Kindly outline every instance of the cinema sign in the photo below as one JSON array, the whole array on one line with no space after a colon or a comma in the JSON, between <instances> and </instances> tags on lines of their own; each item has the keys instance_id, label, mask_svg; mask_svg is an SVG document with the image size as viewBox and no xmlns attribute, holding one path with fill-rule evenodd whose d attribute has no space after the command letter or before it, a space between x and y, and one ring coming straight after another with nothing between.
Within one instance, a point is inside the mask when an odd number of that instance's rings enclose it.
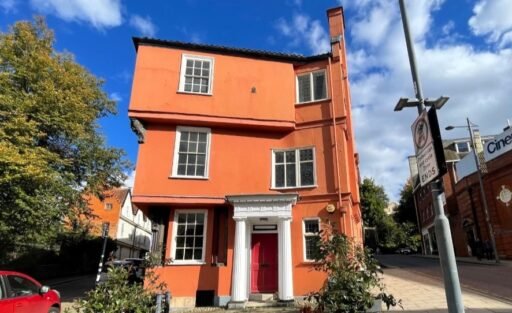
<instances>
[{"instance_id":1,"label":"cinema sign","mask_svg":"<svg viewBox=\"0 0 512 313\"><path fill-rule=\"evenodd\" d=\"M488 161L493 159L511 150L512 150L512 128L508 129L501 134L495 137L495 139L490 141L485 144L484 151L485 160Z\"/></svg>"}]
</instances>

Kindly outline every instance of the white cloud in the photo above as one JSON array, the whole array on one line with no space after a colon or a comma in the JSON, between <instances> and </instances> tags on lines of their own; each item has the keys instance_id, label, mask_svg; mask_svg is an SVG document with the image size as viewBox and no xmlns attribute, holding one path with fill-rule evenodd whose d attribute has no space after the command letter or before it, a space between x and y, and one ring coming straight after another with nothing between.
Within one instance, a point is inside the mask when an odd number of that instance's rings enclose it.
<instances>
[{"instance_id":1,"label":"white cloud","mask_svg":"<svg viewBox=\"0 0 512 313\"><path fill-rule=\"evenodd\" d=\"M302 43L306 45L313 54L319 54L328 52L330 49L328 34L321 24L318 20L311 20L309 16L302 14L294 14L291 23L282 18L277 21L276 26L277 30L283 35L291 39L290 46L294 47Z\"/></svg>"},{"instance_id":2,"label":"white cloud","mask_svg":"<svg viewBox=\"0 0 512 313\"><path fill-rule=\"evenodd\" d=\"M110 98L114 101L119 102L123 100L122 96L118 93L116 92L114 92L110 94Z\"/></svg>"},{"instance_id":3,"label":"white cloud","mask_svg":"<svg viewBox=\"0 0 512 313\"><path fill-rule=\"evenodd\" d=\"M0 0L0 8L2 8L6 14L7 13L12 12L16 10L17 2L16 0Z\"/></svg>"},{"instance_id":4,"label":"white cloud","mask_svg":"<svg viewBox=\"0 0 512 313\"><path fill-rule=\"evenodd\" d=\"M510 12L512 12L512 1L508 0L481 0L474 6L473 11L474 15L470 18L468 24L475 35L485 35L489 41L495 43L500 41L505 33L512 30L512 20L510 17ZM505 40L509 40L509 34Z\"/></svg>"},{"instance_id":5,"label":"white cloud","mask_svg":"<svg viewBox=\"0 0 512 313\"><path fill-rule=\"evenodd\" d=\"M120 0L31 0L31 5L37 10L49 14L53 14L64 20L69 21L84 22L89 23L96 28L100 29L114 27L118 26L122 24L122 17Z\"/></svg>"},{"instance_id":6,"label":"white cloud","mask_svg":"<svg viewBox=\"0 0 512 313\"><path fill-rule=\"evenodd\" d=\"M156 33L156 27L152 22L150 17L145 17L145 18L138 15L133 15L130 20L130 25L136 29L144 36L150 37L154 37Z\"/></svg>"},{"instance_id":7,"label":"white cloud","mask_svg":"<svg viewBox=\"0 0 512 313\"><path fill-rule=\"evenodd\" d=\"M128 187L133 190L135 178L136 172L135 170L134 170L129 173L126 173L127 177L123 184L126 187Z\"/></svg>"},{"instance_id":8,"label":"white cloud","mask_svg":"<svg viewBox=\"0 0 512 313\"><path fill-rule=\"evenodd\" d=\"M414 154L410 127L417 115L416 109L406 109L397 113L392 110L400 97L414 97L410 69L398 4L395 0L347 1L349 11L344 15L350 19L346 23L351 39L348 44L352 102L357 148L360 155L361 175L372 177L386 189L392 200L396 200L401 187L409 176L407 157ZM411 31L415 39L415 47L419 73L425 97L434 98L445 95L451 98L439 113L440 126L443 130L446 125L464 125L466 116L479 125L483 134L499 133L506 124L506 119L512 117L511 105L512 91L508 86L512 85L512 49L489 47L474 47L453 36L453 40L430 46L426 43L427 36L433 36L433 13L442 8L442 1L427 0L407 1ZM380 16L384 18L385 35L369 34L363 26L375 25L371 16ZM468 137L467 131L462 130L443 133L443 138ZM501 35L501 40L511 42L512 35ZM450 22L444 32L453 32ZM362 29L357 33L354 28ZM390 2L395 8L389 8Z\"/></svg>"}]
</instances>

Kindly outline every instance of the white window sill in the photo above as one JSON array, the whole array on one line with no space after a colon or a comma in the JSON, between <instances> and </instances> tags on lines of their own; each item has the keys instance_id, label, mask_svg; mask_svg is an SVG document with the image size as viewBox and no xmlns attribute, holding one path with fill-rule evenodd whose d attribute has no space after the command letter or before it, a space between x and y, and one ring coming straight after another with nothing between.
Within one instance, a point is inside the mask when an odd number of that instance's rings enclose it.
<instances>
[{"instance_id":1,"label":"white window sill","mask_svg":"<svg viewBox=\"0 0 512 313\"><path fill-rule=\"evenodd\" d=\"M202 261L175 261L168 263L165 265L170 266L190 266L190 265L197 266L206 265L206 262Z\"/></svg>"},{"instance_id":2,"label":"white window sill","mask_svg":"<svg viewBox=\"0 0 512 313\"><path fill-rule=\"evenodd\" d=\"M207 180L210 178L208 177L191 176L173 175L172 175L168 177L170 178L177 179L184 179L201 180Z\"/></svg>"},{"instance_id":3,"label":"white window sill","mask_svg":"<svg viewBox=\"0 0 512 313\"><path fill-rule=\"evenodd\" d=\"M298 106L302 105L313 104L323 102L329 101L332 99L330 98L323 98L325 99L313 100L315 101L301 102L296 102L295 105L300 105Z\"/></svg>"},{"instance_id":4,"label":"white window sill","mask_svg":"<svg viewBox=\"0 0 512 313\"><path fill-rule=\"evenodd\" d=\"M284 190L301 189L311 189L316 188L319 186L317 185L309 185L307 186L286 187L272 187L269 189L274 190Z\"/></svg>"},{"instance_id":5,"label":"white window sill","mask_svg":"<svg viewBox=\"0 0 512 313\"><path fill-rule=\"evenodd\" d=\"M178 89L177 93L182 94L198 95L203 96L212 96L213 94L211 92L207 93L195 92L191 92L179 90Z\"/></svg>"}]
</instances>

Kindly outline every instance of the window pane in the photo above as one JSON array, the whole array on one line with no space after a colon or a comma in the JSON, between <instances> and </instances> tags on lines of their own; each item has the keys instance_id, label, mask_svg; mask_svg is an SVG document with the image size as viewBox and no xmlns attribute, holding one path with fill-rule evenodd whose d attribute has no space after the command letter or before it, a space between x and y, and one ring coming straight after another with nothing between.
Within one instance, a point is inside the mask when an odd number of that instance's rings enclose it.
<instances>
[{"instance_id":1,"label":"window pane","mask_svg":"<svg viewBox=\"0 0 512 313\"><path fill-rule=\"evenodd\" d=\"M178 228L177 233L179 236L184 235L185 235L185 225L178 225Z\"/></svg>"},{"instance_id":2,"label":"window pane","mask_svg":"<svg viewBox=\"0 0 512 313\"><path fill-rule=\"evenodd\" d=\"M307 74L306 75L298 76L298 80L299 98L299 103L311 101L311 93L310 80L310 76L311 75Z\"/></svg>"},{"instance_id":3,"label":"window pane","mask_svg":"<svg viewBox=\"0 0 512 313\"><path fill-rule=\"evenodd\" d=\"M185 84L184 89L184 91L191 92L192 90L192 85L190 84Z\"/></svg>"},{"instance_id":4,"label":"window pane","mask_svg":"<svg viewBox=\"0 0 512 313\"><path fill-rule=\"evenodd\" d=\"M278 163L283 163L284 161L284 152L275 152L275 162Z\"/></svg>"},{"instance_id":5,"label":"window pane","mask_svg":"<svg viewBox=\"0 0 512 313\"><path fill-rule=\"evenodd\" d=\"M190 77L186 77L185 80L185 84L191 84L192 82L192 78Z\"/></svg>"},{"instance_id":6,"label":"window pane","mask_svg":"<svg viewBox=\"0 0 512 313\"><path fill-rule=\"evenodd\" d=\"M184 249L176 249L175 258L177 260L183 260L184 256Z\"/></svg>"},{"instance_id":7,"label":"window pane","mask_svg":"<svg viewBox=\"0 0 512 313\"><path fill-rule=\"evenodd\" d=\"M295 160L295 150L293 151L287 151L286 154L286 163L290 163L293 162L294 164Z\"/></svg>"},{"instance_id":8,"label":"window pane","mask_svg":"<svg viewBox=\"0 0 512 313\"><path fill-rule=\"evenodd\" d=\"M194 92L199 92L200 88L199 85L193 85L192 90Z\"/></svg>"},{"instance_id":9,"label":"window pane","mask_svg":"<svg viewBox=\"0 0 512 313\"><path fill-rule=\"evenodd\" d=\"M185 154L179 154L178 163L179 164L184 164L186 163L187 155Z\"/></svg>"},{"instance_id":10,"label":"window pane","mask_svg":"<svg viewBox=\"0 0 512 313\"><path fill-rule=\"evenodd\" d=\"M306 220L304 221L305 229L305 233L318 233L319 231L319 224L318 220Z\"/></svg>"},{"instance_id":11,"label":"window pane","mask_svg":"<svg viewBox=\"0 0 512 313\"><path fill-rule=\"evenodd\" d=\"M187 222L188 224L195 223L195 214L191 213L190 213L188 214L187 215Z\"/></svg>"},{"instance_id":12,"label":"window pane","mask_svg":"<svg viewBox=\"0 0 512 313\"><path fill-rule=\"evenodd\" d=\"M305 163L301 163L300 165L301 185L304 186L313 185L314 183L313 167L313 163L311 162L307 162Z\"/></svg>"},{"instance_id":13,"label":"window pane","mask_svg":"<svg viewBox=\"0 0 512 313\"><path fill-rule=\"evenodd\" d=\"M197 145L198 145L196 141L193 141L189 142L188 148L188 152L191 152L196 153L197 151Z\"/></svg>"},{"instance_id":14,"label":"window pane","mask_svg":"<svg viewBox=\"0 0 512 313\"><path fill-rule=\"evenodd\" d=\"M179 214L178 217L178 223L185 223L186 221L186 214Z\"/></svg>"},{"instance_id":15,"label":"window pane","mask_svg":"<svg viewBox=\"0 0 512 313\"><path fill-rule=\"evenodd\" d=\"M188 157L188 164L192 164L192 165L196 164L196 155L194 154L189 154Z\"/></svg>"},{"instance_id":16,"label":"window pane","mask_svg":"<svg viewBox=\"0 0 512 313\"><path fill-rule=\"evenodd\" d=\"M199 133L197 132L191 132L190 135L189 140L192 141L197 142L198 140Z\"/></svg>"},{"instance_id":17,"label":"window pane","mask_svg":"<svg viewBox=\"0 0 512 313\"><path fill-rule=\"evenodd\" d=\"M207 134L205 133L199 133L198 136L198 141L204 143L206 143L207 139Z\"/></svg>"},{"instance_id":18,"label":"window pane","mask_svg":"<svg viewBox=\"0 0 512 313\"><path fill-rule=\"evenodd\" d=\"M315 72L317 73L313 73L314 94L314 99L317 100L326 98L326 93L325 76L325 72Z\"/></svg>"},{"instance_id":19,"label":"window pane","mask_svg":"<svg viewBox=\"0 0 512 313\"><path fill-rule=\"evenodd\" d=\"M196 249L197 247L202 248L203 244L203 237L196 237L195 240L195 245Z\"/></svg>"},{"instance_id":20,"label":"window pane","mask_svg":"<svg viewBox=\"0 0 512 313\"><path fill-rule=\"evenodd\" d=\"M195 249L194 252L194 260L201 260L202 258L202 249Z\"/></svg>"},{"instance_id":21,"label":"window pane","mask_svg":"<svg viewBox=\"0 0 512 313\"><path fill-rule=\"evenodd\" d=\"M178 236L176 241L176 245L179 249L180 248L184 247L185 241L185 237L181 236Z\"/></svg>"},{"instance_id":22,"label":"window pane","mask_svg":"<svg viewBox=\"0 0 512 313\"><path fill-rule=\"evenodd\" d=\"M200 76L201 74L201 69L197 68L194 68L194 76Z\"/></svg>"},{"instance_id":23,"label":"window pane","mask_svg":"<svg viewBox=\"0 0 512 313\"><path fill-rule=\"evenodd\" d=\"M202 72L202 76L204 77L208 77L209 75L209 70L205 69L203 69Z\"/></svg>"},{"instance_id":24,"label":"window pane","mask_svg":"<svg viewBox=\"0 0 512 313\"><path fill-rule=\"evenodd\" d=\"M186 244L185 247L188 248L193 248L194 246L194 237L186 237L185 244Z\"/></svg>"},{"instance_id":25,"label":"window pane","mask_svg":"<svg viewBox=\"0 0 512 313\"><path fill-rule=\"evenodd\" d=\"M186 175L189 176L195 176L195 165L188 165L187 168Z\"/></svg>"},{"instance_id":26,"label":"window pane","mask_svg":"<svg viewBox=\"0 0 512 313\"><path fill-rule=\"evenodd\" d=\"M287 164L286 167L286 185L287 187L291 187L296 186L296 181L295 164Z\"/></svg>"},{"instance_id":27,"label":"window pane","mask_svg":"<svg viewBox=\"0 0 512 313\"><path fill-rule=\"evenodd\" d=\"M182 131L180 136L181 138L182 143L184 141L188 141L189 139L189 135L191 134L187 131Z\"/></svg>"},{"instance_id":28,"label":"window pane","mask_svg":"<svg viewBox=\"0 0 512 313\"><path fill-rule=\"evenodd\" d=\"M201 93L208 93L208 86L207 85L205 86L201 86L200 91L201 89Z\"/></svg>"},{"instance_id":29,"label":"window pane","mask_svg":"<svg viewBox=\"0 0 512 313\"><path fill-rule=\"evenodd\" d=\"M196 217L196 223L199 224L204 224L204 214L202 213L198 213Z\"/></svg>"},{"instance_id":30,"label":"window pane","mask_svg":"<svg viewBox=\"0 0 512 313\"><path fill-rule=\"evenodd\" d=\"M193 258L193 249L186 249L185 251L185 255L184 259L187 260L192 260Z\"/></svg>"},{"instance_id":31,"label":"window pane","mask_svg":"<svg viewBox=\"0 0 512 313\"><path fill-rule=\"evenodd\" d=\"M188 145L187 141L183 141L183 139L180 143L179 148L179 152L187 152Z\"/></svg>"},{"instance_id":32,"label":"window pane","mask_svg":"<svg viewBox=\"0 0 512 313\"><path fill-rule=\"evenodd\" d=\"M188 59L186 63L186 67L188 68L193 66L193 60Z\"/></svg>"},{"instance_id":33,"label":"window pane","mask_svg":"<svg viewBox=\"0 0 512 313\"><path fill-rule=\"evenodd\" d=\"M203 69L209 69L210 67L210 62L208 61L204 61L203 64Z\"/></svg>"},{"instance_id":34,"label":"window pane","mask_svg":"<svg viewBox=\"0 0 512 313\"><path fill-rule=\"evenodd\" d=\"M197 155L197 164L200 165L205 165L205 157L207 156L203 155Z\"/></svg>"},{"instance_id":35,"label":"window pane","mask_svg":"<svg viewBox=\"0 0 512 313\"><path fill-rule=\"evenodd\" d=\"M303 161L309 160L313 160L313 150L311 149L303 149L305 150L300 150L300 160Z\"/></svg>"},{"instance_id":36,"label":"window pane","mask_svg":"<svg viewBox=\"0 0 512 313\"><path fill-rule=\"evenodd\" d=\"M196 171L196 176L205 176L205 166L197 166Z\"/></svg>"},{"instance_id":37,"label":"window pane","mask_svg":"<svg viewBox=\"0 0 512 313\"><path fill-rule=\"evenodd\" d=\"M201 236L203 235L204 227L202 224L200 225L196 225L195 230L195 235Z\"/></svg>"},{"instance_id":38,"label":"window pane","mask_svg":"<svg viewBox=\"0 0 512 313\"><path fill-rule=\"evenodd\" d=\"M318 251L318 247L317 245L319 238L318 236L307 236L306 238L305 236L306 255L306 259L310 260L314 260L317 252Z\"/></svg>"},{"instance_id":39,"label":"window pane","mask_svg":"<svg viewBox=\"0 0 512 313\"><path fill-rule=\"evenodd\" d=\"M275 187L284 187L284 165L276 165L275 168Z\"/></svg>"},{"instance_id":40,"label":"window pane","mask_svg":"<svg viewBox=\"0 0 512 313\"><path fill-rule=\"evenodd\" d=\"M186 175L186 165L182 164L178 165L178 167L177 174L180 175Z\"/></svg>"}]
</instances>

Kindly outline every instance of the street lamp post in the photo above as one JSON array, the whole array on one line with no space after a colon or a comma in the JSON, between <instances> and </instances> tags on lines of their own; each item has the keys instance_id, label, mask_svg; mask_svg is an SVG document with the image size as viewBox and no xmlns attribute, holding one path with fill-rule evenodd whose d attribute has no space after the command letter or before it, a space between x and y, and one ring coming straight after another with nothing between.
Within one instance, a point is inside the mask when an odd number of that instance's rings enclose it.
<instances>
[{"instance_id":1,"label":"street lamp post","mask_svg":"<svg viewBox=\"0 0 512 313\"><path fill-rule=\"evenodd\" d=\"M430 183L432 193L433 205L436 213L435 220L435 229L438 240L439 254L445 287L445 294L449 312L452 313L464 313L464 309L457 268L450 229L448 220L444 213L444 208L442 196L443 190L443 184L441 179L437 179ZM447 97L442 97L434 101L429 101L423 98L418 72L417 72L414 48L410 34L406 8L403 0L399 0L399 3L408 53L416 99L410 102L407 98L401 98L395 107L395 111L399 111L405 107L416 107L420 116L425 110L425 105L433 106L437 109L440 109L448 99Z\"/></svg>"},{"instance_id":2,"label":"street lamp post","mask_svg":"<svg viewBox=\"0 0 512 313\"><path fill-rule=\"evenodd\" d=\"M494 255L496 263L500 263L499 255L498 254L494 232L492 224L490 221L490 216L489 216L487 200L485 193L483 181L482 176L481 165L480 160L477 154L476 148L476 144L473 131L473 126L478 126L471 123L469 119L470 118L466 118L467 122L467 126L449 126L444 129L451 130L455 128L467 128L469 132L473 153L477 170L477 175L479 180L479 184L482 204L484 210L485 218L490 237Z\"/></svg>"}]
</instances>

